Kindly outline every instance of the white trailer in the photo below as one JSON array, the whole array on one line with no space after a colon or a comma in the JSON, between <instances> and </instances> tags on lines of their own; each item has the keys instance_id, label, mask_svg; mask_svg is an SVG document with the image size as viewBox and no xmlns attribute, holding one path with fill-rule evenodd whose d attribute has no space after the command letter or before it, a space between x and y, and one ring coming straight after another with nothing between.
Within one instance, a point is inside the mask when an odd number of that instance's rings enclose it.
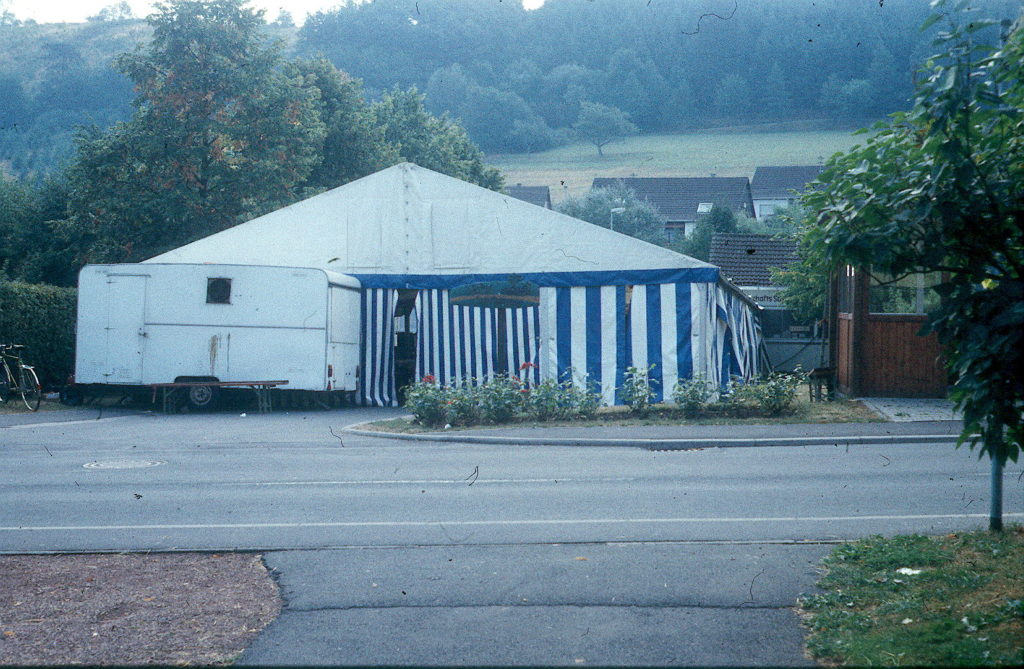
<instances>
[{"instance_id":1,"label":"white trailer","mask_svg":"<svg viewBox=\"0 0 1024 669\"><path fill-rule=\"evenodd\" d=\"M352 391L356 390L360 327L360 282L353 277L311 268L218 264L140 264L85 265L79 276L75 379L77 385L155 386L159 384L210 382L188 388L188 402L195 408L206 408L215 401L218 384L280 382L289 390L326 391Z\"/></svg>"}]
</instances>

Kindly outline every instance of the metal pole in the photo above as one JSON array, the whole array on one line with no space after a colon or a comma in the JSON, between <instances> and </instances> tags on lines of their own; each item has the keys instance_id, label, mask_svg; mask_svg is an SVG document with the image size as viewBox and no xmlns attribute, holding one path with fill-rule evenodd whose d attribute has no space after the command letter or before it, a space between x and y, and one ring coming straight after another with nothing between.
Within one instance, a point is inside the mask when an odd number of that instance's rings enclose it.
<instances>
[{"instance_id":1,"label":"metal pole","mask_svg":"<svg viewBox=\"0 0 1024 669\"><path fill-rule=\"evenodd\" d=\"M1005 445L1001 442L996 445L996 449L991 458L990 512L989 525L990 531L999 532L1003 531L1002 512L1003 484L1003 476Z\"/></svg>"}]
</instances>

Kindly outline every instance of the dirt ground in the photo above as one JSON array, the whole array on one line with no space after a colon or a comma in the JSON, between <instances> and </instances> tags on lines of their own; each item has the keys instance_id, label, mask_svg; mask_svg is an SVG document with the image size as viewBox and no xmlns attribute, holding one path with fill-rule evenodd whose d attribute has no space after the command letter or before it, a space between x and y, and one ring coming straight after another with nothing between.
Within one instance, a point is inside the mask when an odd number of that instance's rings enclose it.
<instances>
[{"instance_id":1,"label":"dirt ground","mask_svg":"<svg viewBox=\"0 0 1024 669\"><path fill-rule=\"evenodd\" d=\"M152 554L0 555L0 665L56 664L125 665L156 664L224 664L232 662L267 624L279 614L281 603L276 585L258 555L241 553L210 554L192 553Z\"/></svg>"}]
</instances>

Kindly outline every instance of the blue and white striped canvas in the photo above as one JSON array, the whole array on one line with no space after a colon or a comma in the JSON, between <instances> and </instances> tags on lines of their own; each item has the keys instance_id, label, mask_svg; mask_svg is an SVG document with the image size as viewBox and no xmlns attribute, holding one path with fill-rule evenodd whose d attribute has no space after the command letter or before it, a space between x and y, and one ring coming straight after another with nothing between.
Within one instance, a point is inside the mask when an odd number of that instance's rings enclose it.
<instances>
[{"instance_id":1,"label":"blue and white striped canvas","mask_svg":"<svg viewBox=\"0 0 1024 669\"><path fill-rule=\"evenodd\" d=\"M394 340L395 320L394 315L398 290L386 289L364 289L361 296L362 330L360 345L360 374L357 397L361 404L371 406L397 406L397 395L395 391L394 368Z\"/></svg>"},{"instance_id":2,"label":"blue and white striped canvas","mask_svg":"<svg viewBox=\"0 0 1024 669\"><path fill-rule=\"evenodd\" d=\"M719 386L732 375L749 379L757 373L757 340L756 321L749 306L712 283L675 283L627 286L541 287L541 372L543 378L563 379L571 375L575 383L587 383L599 390L605 404L622 404L621 389L628 368L648 369L655 401L668 400L677 381L700 375Z\"/></svg>"},{"instance_id":3,"label":"blue and white striped canvas","mask_svg":"<svg viewBox=\"0 0 1024 669\"><path fill-rule=\"evenodd\" d=\"M701 376L720 387L732 377L751 379L760 372L760 329L752 307L721 285L707 282L565 287L541 286L539 306L505 309L453 305L447 289L421 289L415 302L414 321L400 327L417 332L417 378L431 376L442 386L490 379L503 370L536 384L542 379L563 380L571 375L575 383L586 383L600 392L604 404L623 404L621 392L629 366L649 370L656 401L668 400L677 381ZM397 290L370 288L363 291L364 328L361 397L364 404L386 406L395 404L393 347Z\"/></svg>"},{"instance_id":4,"label":"blue and white striped canvas","mask_svg":"<svg viewBox=\"0 0 1024 669\"><path fill-rule=\"evenodd\" d=\"M452 304L447 290L431 289L420 291L416 301L417 327L417 379L432 375L440 385L455 385L465 381L491 380L500 370L534 383L540 379L536 364L539 336L537 307L505 308L472 307ZM524 363L533 363L524 369Z\"/></svg>"}]
</instances>

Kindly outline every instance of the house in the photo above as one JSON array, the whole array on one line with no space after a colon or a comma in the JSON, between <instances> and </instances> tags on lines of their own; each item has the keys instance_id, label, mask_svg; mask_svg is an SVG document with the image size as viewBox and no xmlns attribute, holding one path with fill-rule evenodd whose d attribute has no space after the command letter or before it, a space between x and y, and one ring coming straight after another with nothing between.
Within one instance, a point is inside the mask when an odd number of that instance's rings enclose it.
<instances>
[{"instance_id":1,"label":"house","mask_svg":"<svg viewBox=\"0 0 1024 669\"><path fill-rule=\"evenodd\" d=\"M827 344L824 333L814 326L798 324L778 296L781 287L773 282L771 268L783 268L797 260L797 240L768 235L741 233L719 233L712 236L708 261L720 268L724 277L736 285L763 309L761 313L761 326L769 359L776 371L792 371L798 366L804 370L827 366Z\"/></svg>"},{"instance_id":2,"label":"house","mask_svg":"<svg viewBox=\"0 0 1024 669\"><path fill-rule=\"evenodd\" d=\"M391 405L397 402L396 360L410 355L416 379L431 375L443 385L483 379L506 373L526 375L531 382L572 377L598 389L605 404L622 403L620 390L629 366L651 367L658 400L670 393L677 380L699 375L719 384L734 375L749 379L760 372L758 306L723 278L717 266L405 162L146 260L155 263L214 263L318 268L355 277L360 286L360 375L357 396L367 405ZM461 303L453 292L497 282L522 286L522 307ZM396 323L402 320L415 322L403 328L402 350L397 349Z\"/></svg>"},{"instance_id":3,"label":"house","mask_svg":"<svg viewBox=\"0 0 1024 669\"><path fill-rule=\"evenodd\" d=\"M754 217L754 207L748 177L656 177L594 178L592 188L608 188L621 185L631 189L641 198L652 204L666 221L666 230L670 237L682 237L691 234L699 218L709 213L715 204L723 204L731 208L735 213Z\"/></svg>"},{"instance_id":4,"label":"house","mask_svg":"<svg viewBox=\"0 0 1024 669\"><path fill-rule=\"evenodd\" d=\"M517 184L514 186L505 186L504 193L510 196L529 203L548 209L553 209L549 187L545 186L525 186L521 184Z\"/></svg>"},{"instance_id":5,"label":"house","mask_svg":"<svg viewBox=\"0 0 1024 669\"><path fill-rule=\"evenodd\" d=\"M777 208L791 206L796 201L797 195L819 176L823 169L823 165L810 165L808 166L760 166L756 168L751 183L751 190L755 217L761 219L773 215Z\"/></svg>"}]
</instances>

